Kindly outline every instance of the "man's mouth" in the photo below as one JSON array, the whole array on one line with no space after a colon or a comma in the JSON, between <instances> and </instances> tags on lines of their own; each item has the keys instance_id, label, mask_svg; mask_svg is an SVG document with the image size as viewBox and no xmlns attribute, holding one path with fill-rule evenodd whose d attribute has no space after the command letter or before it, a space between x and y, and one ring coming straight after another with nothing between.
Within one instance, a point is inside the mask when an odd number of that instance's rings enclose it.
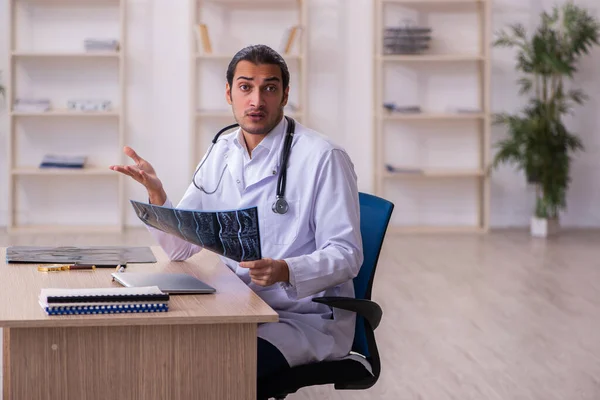
<instances>
[{"instance_id":1,"label":"man's mouth","mask_svg":"<svg viewBox=\"0 0 600 400\"><path fill-rule=\"evenodd\" d=\"M247 116L253 121L259 121L265 118L266 114L263 112L252 112L247 114Z\"/></svg>"}]
</instances>

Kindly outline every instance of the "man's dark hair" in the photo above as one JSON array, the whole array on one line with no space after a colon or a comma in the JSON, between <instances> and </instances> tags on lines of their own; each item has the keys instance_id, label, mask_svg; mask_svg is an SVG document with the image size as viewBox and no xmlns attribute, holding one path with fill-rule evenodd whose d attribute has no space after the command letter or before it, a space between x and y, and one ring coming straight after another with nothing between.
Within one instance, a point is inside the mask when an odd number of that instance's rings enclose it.
<instances>
[{"instance_id":1,"label":"man's dark hair","mask_svg":"<svg viewBox=\"0 0 600 400\"><path fill-rule=\"evenodd\" d=\"M244 48L237 52L229 64L227 71L226 77L230 87L232 87L234 74L238 63L241 61L248 61L258 65L272 64L280 67L282 77L283 91L288 87L290 78L289 70L285 61L281 55L271 48L265 45L252 45Z\"/></svg>"}]
</instances>

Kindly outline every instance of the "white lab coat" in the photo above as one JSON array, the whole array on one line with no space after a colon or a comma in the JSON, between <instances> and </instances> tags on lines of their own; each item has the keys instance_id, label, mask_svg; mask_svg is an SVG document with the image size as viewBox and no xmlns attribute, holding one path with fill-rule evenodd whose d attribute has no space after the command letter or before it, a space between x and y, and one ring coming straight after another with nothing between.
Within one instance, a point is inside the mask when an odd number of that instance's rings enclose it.
<instances>
[{"instance_id":1,"label":"white lab coat","mask_svg":"<svg viewBox=\"0 0 600 400\"><path fill-rule=\"evenodd\" d=\"M231 133L222 135L196 177L196 183L209 192L215 189L222 175L222 179L215 194L208 195L191 184L177 208L211 211L235 209L258 206L262 257L287 260L290 271L290 284L279 283L268 287L262 287L251 282L247 269L239 267L236 262L223 258L224 263L280 315L279 322L258 325L258 336L268 340L280 350L291 366L347 356L352 346L355 322L355 313L331 308L311 301L314 296L343 296L354 297L352 279L357 275L363 259L359 220L359 207L357 181L352 162L346 152L323 136L297 123L288 167L285 197L289 204L289 211L285 215L275 214L271 208L276 196L276 187L287 122L284 118L261 142L254 150L250 159L239 129ZM184 260L201 250L201 248L149 227L155 238L172 260ZM164 206L173 207L168 199Z\"/></svg>"}]
</instances>

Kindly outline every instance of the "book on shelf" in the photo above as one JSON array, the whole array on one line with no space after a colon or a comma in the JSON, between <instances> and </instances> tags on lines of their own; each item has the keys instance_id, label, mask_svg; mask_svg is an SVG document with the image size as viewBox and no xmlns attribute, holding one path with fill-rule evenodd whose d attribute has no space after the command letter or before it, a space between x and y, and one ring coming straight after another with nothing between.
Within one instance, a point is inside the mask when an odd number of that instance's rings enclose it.
<instances>
[{"instance_id":1,"label":"book on shelf","mask_svg":"<svg viewBox=\"0 0 600 400\"><path fill-rule=\"evenodd\" d=\"M407 174L405 173L417 174L421 174L425 171L419 168L407 167L399 167L393 166L389 164L386 164L386 170L391 173L400 173Z\"/></svg>"},{"instance_id":2,"label":"book on shelf","mask_svg":"<svg viewBox=\"0 0 600 400\"><path fill-rule=\"evenodd\" d=\"M156 286L143 287L79 288L45 288L41 290L39 297L39 303L43 310L49 315L107 314L124 313L142 313L165 312L169 310L169 294L163 292Z\"/></svg>"},{"instance_id":3,"label":"book on shelf","mask_svg":"<svg viewBox=\"0 0 600 400\"><path fill-rule=\"evenodd\" d=\"M84 111L88 112L92 111L107 112L112 110L112 101L104 99L69 99L67 102L67 109L70 111Z\"/></svg>"},{"instance_id":4,"label":"book on shelf","mask_svg":"<svg viewBox=\"0 0 600 400\"><path fill-rule=\"evenodd\" d=\"M197 49L199 53L212 54L212 46L210 38L208 31L208 28L206 24L202 23L203 24L196 24L194 28L195 35L196 39Z\"/></svg>"},{"instance_id":5,"label":"book on shelf","mask_svg":"<svg viewBox=\"0 0 600 400\"><path fill-rule=\"evenodd\" d=\"M44 98L16 98L13 105L13 110L17 112L45 112L50 111L52 107L50 99Z\"/></svg>"},{"instance_id":6,"label":"book on shelf","mask_svg":"<svg viewBox=\"0 0 600 400\"><path fill-rule=\"evenodd\" d=\"M482 109L477 107L462 107L450 106L452 107L447 107L447 112L457 114L475 114L482 113Z\"/></svg>"},{"instance_id":7,"label":"book on shelf","mask_svg":"<svg viewBox=\"0 0 600 400\"><path fill-rule=\"evenodd\" d=\"M92 38L85 38L84 41L84 48L86 52L117 52L119 49L119 41L114 39Z\"/></svg>"},{"instance_id":8,"label":"book on shelf","mask_svg":"<svg viewBox=\"0 0 600 400\"><path fill-rule=\"evenodd\" d=\"M40 168L84 168L86 160L87 156L78 156L56 155L45 155L41 163L40 164Z\"/></svg>"},{"instance_id":9,"label":"book on shelf","mask_svg":"<svg viewBox=\"0 0 600 400\"><path fill-rule=\"evenodd\" d=\"M295 25L287 29L282 39L282 42L279 50L281 54L291 54L294 47L296 43L300 43L300 39L303 31L303 27L299 25Z\"/></svg>"}]
</instances>

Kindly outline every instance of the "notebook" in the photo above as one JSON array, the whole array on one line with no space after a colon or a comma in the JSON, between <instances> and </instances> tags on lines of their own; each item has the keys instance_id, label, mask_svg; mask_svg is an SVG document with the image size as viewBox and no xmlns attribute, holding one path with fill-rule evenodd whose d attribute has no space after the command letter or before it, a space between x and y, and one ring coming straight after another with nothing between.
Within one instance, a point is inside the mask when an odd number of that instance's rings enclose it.
<instances>
[{"instance_id":1,"label":"notebook","mask_svg":"<svg viewBox=\"0 0 600 400\"><path fill-rule=\"evenodd\" d=\"M40 305L48 315L98 314L164 312L168 311L169 294L163 292L156 286L146 286L148 287L126 288L48 288L42 289L39 298Z\"/></svg>"},{"instance_id":2,"label":"notebook","mask_svg":"<svg viewBox=\"0 0 600 400\"><path fill-rule=\"evenodd\" d=\"M168 293L191 294L199 294L214 293L216 289L192 276L184 273L149 273L127 272L116 272L111 274L114 280L126 287L136 287L157 286L163 292Z\"/></svg>"}]
</instances>

